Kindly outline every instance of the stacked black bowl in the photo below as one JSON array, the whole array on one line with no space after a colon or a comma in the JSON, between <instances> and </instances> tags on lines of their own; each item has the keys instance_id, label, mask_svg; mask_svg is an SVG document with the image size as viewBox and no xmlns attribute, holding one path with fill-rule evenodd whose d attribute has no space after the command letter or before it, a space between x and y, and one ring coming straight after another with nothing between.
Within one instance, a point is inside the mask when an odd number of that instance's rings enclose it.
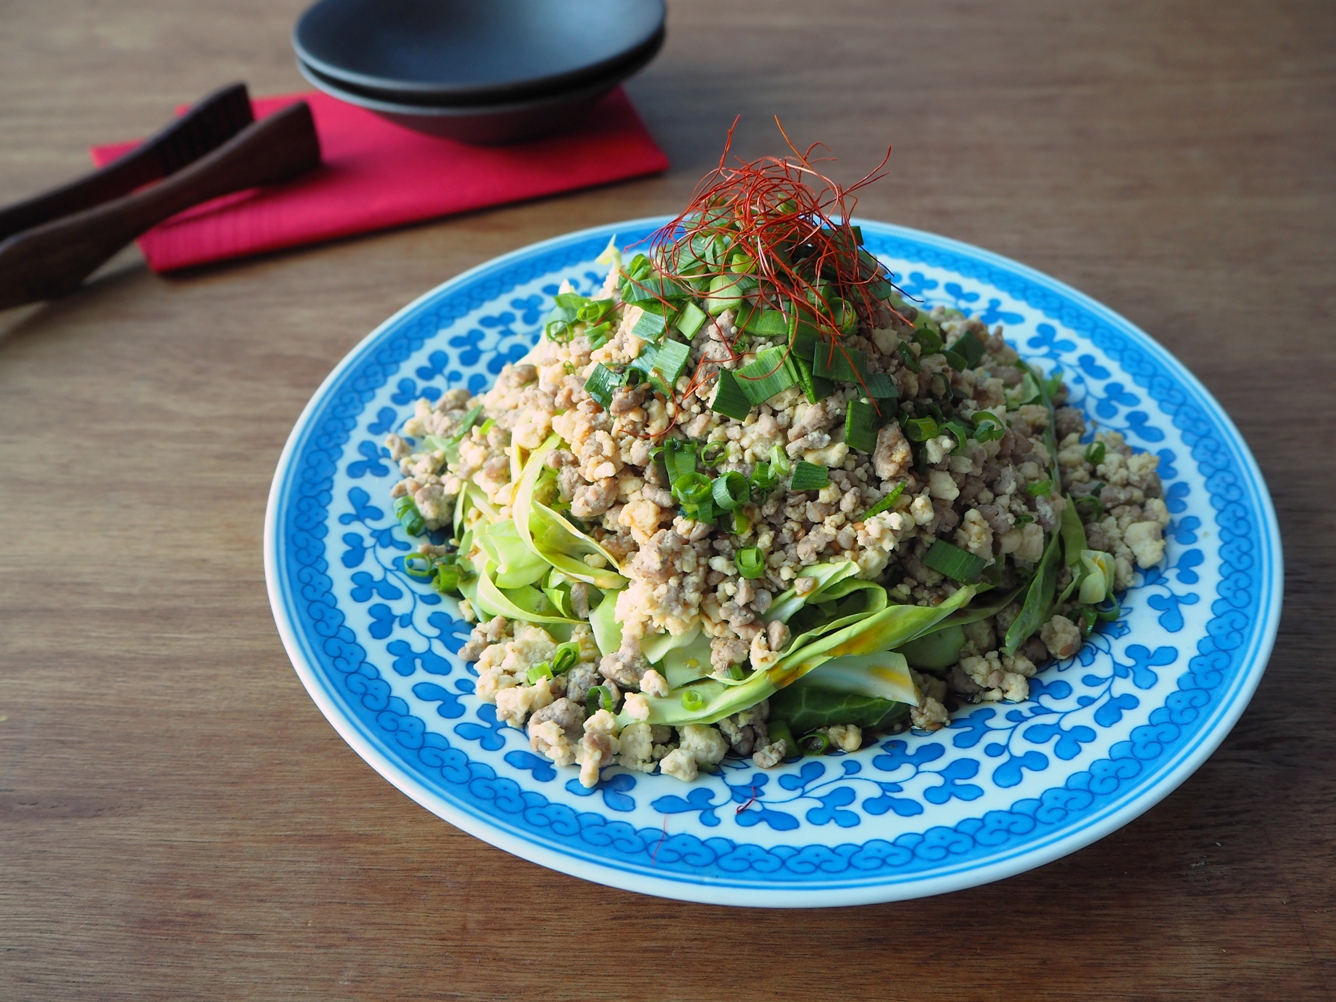
<instances>
[{"instance_id":1,"label":"stacked black bowl","mask_svg":"<svg viewBox=\"0 0 1336 1002\"><path fill-rule=\"evenodd\" d=\"M664 40L665 0L320 0L298 20L293 39L300 71L320 90L417 131L479 144L511 142L569 128L600 98L655 57Z\"/></svg>"}]
</instances>

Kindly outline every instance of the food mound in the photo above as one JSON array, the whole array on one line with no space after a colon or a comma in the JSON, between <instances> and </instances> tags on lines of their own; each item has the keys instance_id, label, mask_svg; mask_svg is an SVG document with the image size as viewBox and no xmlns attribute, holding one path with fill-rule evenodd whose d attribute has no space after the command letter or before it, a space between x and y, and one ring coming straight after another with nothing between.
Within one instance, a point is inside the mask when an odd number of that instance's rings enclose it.
<instances>
[{"instance_id":1,"label":"food mound","mask_svg":"<svg viewBox=\"0 0 1336 1002\"><path fill-rule=\"evenodd\" d=\"M941 728L960 704L1028 698L1028 679L1049 660L1073 657L1098 621L1118 616L1117 592L1162 558L1167 515L1153 454L1133 452L1115 431L1089 436L1060 379L1023 362L997 329L940 306L925 312L910 304L849 222L850 193L817 174L807 155L721 167L704 181L688 210L628 261L610 244L607 282L589 298L564 285L539 343L479 397L459 389L417 404L416 414L387 442L405 477L393 487L396 513L410 534L427 537L405 560L405 570L460 598L461 615L476 625L460 656L477 664L477 697L496 706L497 719L527 731L533 750L562 766L578 764L586 788L610 765L691 781L733 754L766 769L796 755L855 750L879 734Z\"/></svg>"}]
</instances>

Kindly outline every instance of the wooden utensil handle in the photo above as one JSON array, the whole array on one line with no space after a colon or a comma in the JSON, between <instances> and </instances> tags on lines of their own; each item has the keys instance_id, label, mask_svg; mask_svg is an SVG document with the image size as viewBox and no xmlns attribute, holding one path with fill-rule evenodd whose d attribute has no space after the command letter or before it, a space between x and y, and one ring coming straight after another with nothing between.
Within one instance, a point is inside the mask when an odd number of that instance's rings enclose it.
<instances>
[{"instance_id":1,"label":"wooden utensil handle","mask_svg":"<svg viewBox=\"0 0 1336 1002\"><path fill-rule=\"evenodd\" d=\"M219 90L203 99L178 119L141 144L106 166L79 179L0 210L0 239L97 205L132 192L139 187L167 176L219 146L254 121L245 83L235 83Z\"/></svg>"},{"instance_id":2,"label":"wooden utensil handle","mask_svg":"<svg viewBox=\"0 0 1336 1002\"><path fill-rule=\"evenodd\" d=\"M84 278L134 238L176 213L207 200L246 189L285 182L320 164L319 144L308 104L300 101L251 126L214 151L155 186L19 234L0 244L0 309L66 294L77 288Z\"/></svg>"}]
</instances>

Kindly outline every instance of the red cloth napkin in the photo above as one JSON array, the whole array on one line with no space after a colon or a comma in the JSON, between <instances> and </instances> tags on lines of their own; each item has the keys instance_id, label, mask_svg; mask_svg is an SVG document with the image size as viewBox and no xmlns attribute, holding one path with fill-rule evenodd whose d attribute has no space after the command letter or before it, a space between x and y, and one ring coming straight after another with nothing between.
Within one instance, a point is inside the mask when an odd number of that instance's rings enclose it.
<instances>
[{"instance_id":1,"label":"red cloth napkin","mask_svg":"<svg viewBox=\"0 0 1336 1002\"><path fill-rule=\"evenodd\" d=\"M597 104L577 131L506 146L478 147L408 131L367 111L316 92L259 99L252 102L257 119L299 99L309 101L322 148L323 166L285 185L234 194L184 211L148 232L137 241L152 271L163 272L549 195L663 171L669 163L620 87ZM92 149L93 161L100 167L138 144L125 142Z\"/></svg>"}]
</instances>

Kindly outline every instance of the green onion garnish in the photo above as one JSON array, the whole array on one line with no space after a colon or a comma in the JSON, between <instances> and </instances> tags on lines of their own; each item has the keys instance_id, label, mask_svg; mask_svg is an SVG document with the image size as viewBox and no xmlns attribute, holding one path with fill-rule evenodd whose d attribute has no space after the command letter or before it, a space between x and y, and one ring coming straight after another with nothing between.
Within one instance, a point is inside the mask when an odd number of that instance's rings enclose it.
<instances>
[{"instance_id":1,"label":"green onion garnish","mask_svg":"<svg viewBox=\"0 0 1336 1002\"><path fill-rule=\"evenodd\" d=\"M856 519L855 522L864 521L891 508L899 499L905 488L905 482L900 482L891 491Z\"/></svg>"},{"instance_id":2,"label":"green onion garnish","mask_svg":"<svg viewBox=\"0 0 1336 1002\"><path fill-rule=\"evenodd\" d=\"M696 471L697 455L696 446L692 443L674 439L665 439L662 456L670 485L683 476Z\"/></svg>"},{"instance_id":3,"label":"green onion garnish","mask_svg":"<svg viewBox=\"0 0 1336 1002\"><path fill-rule=\"evenodd\" d=\"M773 472L769 463L763 461L756 464L750 479L751 483L751 488L754 493L763 493L773 488L779 480Z\"/></svg>"},{"instance_id":4,"label":"green onion garnish","mask_svg":"<svg viewBox=\"0 0 1336 1002\"><path fill-rule=\"evenodd\" d=\"M796 367L786 357L787 349L777 346L773 346L760 351L755 360L738 370L736 374L739 386L752 404L760 404L798 382Z\"/></svg>"},{"instance_id":5,"label":"green onion garnish","mask_svg":"<svg viewBox=\"0 0 1336 1002\"><path fill-rule=\"evenodd\" d=\"M939 427L936 421L930 417L921 417L917 418L907 418L902 421L902 427L906 438L912 442L921 443L935 437L938 433Z\"/></svg>"},{"instance_id":6,"label":"green onion garnish","mask_svg":"<svg viewBox=\"0 0 1336 1002\"><path fill-rule=\"evenodd\" d=\"M986 565L987 560L943 540L936 540L922 559L923 564L958 582L967 583L975 581Z\"/></svg>"},{"instance_id":7,"label":"green onion garnish","mask_svg":"<svg viewBox=\"0 0 1336 1002\"><path fill-rule=\"evenodd\" d=\"M1104 441L1095 441L1085 451L1085 460L1092 465L1097 466L1104 461L1106 453L1106 447Z\"/></svg>"},{"instance_id":8,"label":"green onion garnish","mask_svg":"<svg viewBox=\"0 0 1336 1002\"><path fill-rule=\"evenodd\" d=\"M762 577L765 571L765 556L759 547L752 546L739 549L735 555L735 565L743 578L754 579Z\"/></svg>"},{"instance_id":9,"label":"green onion garnish","mask_svg":"<svg viewBox=\"0 0 1336 1002\"><path fill-rule=\"evenodd\" d=\"M732 371L722 368L718 373L718 384L715 396L711 406L713 411L738 420L743 420L748 416L752 405L738 383Z\"/></svg>"},{"instance_id":10,"label":"green onion garnish","mask_svg":"<svg viewBox=\"0 0 1336 1002\"><path fill-rule=\"evenodd\" d=\"M476 405L467 412L459 427L446 440L447 445L451 446L458 445L467 435L482 413L482 405Z\"/></svg>"},{"instance_id":11,"label":"green onion garnish","mask_svg":"<svg viewBox=\"0 0 1336 1002\"><path fill-rule=\"evenodd\" d=\"M709 442L700 450L700 461L707 466L713 466L722 458L727 451L727 442Z\"/></svg>"},{"instance_id":12,"label":"green onion garnish","mask_svg":"<svg viewBox=\"0 0 1336 1002\"><path fill-rule=\"evenodd\" d=\"M695 506L701 504L711 496L712 485L710 479L701 473L692 472L684 474L672 482L671 491L684 505Z\"/></svg>"},{"instance_id":13,"label":"green onion garnish","mask_svg":"<svg viewBox=\"0 0 1336 1002\"><path fill-rule=\"evenodd\" d=\"M404 495L395 500L393 508L395 516L409 535L416 536L424 532L425 524L412 496Z\"/></svg>"},{"instance_id":14,"label":"green onion garnish","mask_svg":"<svg viewBox=\"0 0 1336 1002\"><path fill-rule=\"evenodd\" d=\"M872 405L865 400L851 399L848 404L845 423L844 440L851 448L868 453L875 451L878 434L877 415Z\"/></svg>"},{"instance_id":15,"label":"green onion garnish","mask_svg":"<svg viewBox=\"0 0 1336 1002\"><path fill-rule=\"evenodd\" d=\"M867 378L866 356L861 350L836 345L830 346L818 343L814 351L812 371L814 377L820 377L842 381L864 383Z\"/></svg>"},{"instance_id":16,"label":"green onion garnish","mask_svg":"<svg viewBox=\"0 0 1336 1002\"><path fill-rule=\"evenodd\" d=\"M690 351L689 346L684 343L669 339L644 351L631 363L631 367L646 374L652 381L659 380L659 387L666 397L671 395L672 388L687 366Z\"/></svg>"},{"instance_id":17,"label":"green onion garnish","mask_svg":"<svg viewBox=\"0 0 1336 1002\"><path fill-rule=\"evenodd\" d=\"M1008 429L1002 420L991 411L980 411L974 414L972 421L975 427L974 438L980 442L986 442L1002 438Z\"/></svg>"},{"instance_id":18,"label":"green onion garnish","mask_svg":"<svg viewBox=\"0 0 1336 1002\"><path fill-rule=\"evenodd\" d=\"M878 400L893 400L898 398L898 390L894 382L888 374L883 372L873 372L868 374L866 381L866 387L870 398Z\"/></svg>"},{"instance_id":19,"label":"green onion garnish","mask_svg":"<svg viewBox=\"0 0 1336 1002\"><path fill-rule=\"evenodd\" d=\"M605 322L586 330L586 336L589 342L591 349L595 350L604 346L609 339L612 331L612 327L610 323Z\"/></svg>"},{"instance_id":20,"label":"green onion garnish","mask_svg":"<svg viewBox=\"0 0 1336 1002\"><path fill-rule=\"evenodd\" d=\"M554 672L549 662L543 662L529 668L526 673L526 680L531 685L535 684L539 679L543 678L552 679Z\"/></svg>"},{"instance_id":21,"label":"green onion garnish","mask_svg":"<svg viewBox=\"0 0 1336 1002\"><path fill-rule=\"evenodd\" d=\"M821 489L829 485L829 471L827 467L805 461L799 461L795 467L790 486L794 492Z\"/></svg>"},{"instance_id":22,"label":"green onion garnish","mask_svg":"<svg viewBox=\"0 0 1336 1002\"><path fill-rule=\"evenodd\" d=\"M727 671L728 677L735 681L740 681L746 678L747 673L741 664L734 664L729 667Z\"/></svg>"},{"instance_id":23,"label":"green onion garnish","mask_svg":"<svg viewBox=\"0 0 1336 1002\"><path fill-rule=\"evenodd\" d=\"M1053 484L1051 479L1045 479L1028 485L1026 489L1028 494L1033 497L1050 496L1052 492Z\"/></svg>"},{"instance_id":24,"label":"green onion garnish","mask_svg":"<svg viewBox=\"0 0 1336 1002\"><path fill-rule=\"evenodd\" d=\"M674 321L674 325L679 332L689 339L693 338L708 317L694 302L688 301Z\"/></svg>"},{"instance_id":25,"label":"green onion garnish","mask_svg":"<svg viewBox=\"0 0 1336 1002\"><path fill-rule=\"evenodd\" d=\"M656 342L660 340L667 328L670 317L661 312L646 308L631 330L633 335L645 341Z\"/></svg>"},{"instance_id":26,"label":"green onion garnish","mask_svg":"<svg viewBox=\"0 0 1336 1002\"><path fill-rule=\"evenodd\" d=\"M955 353L964 359L966 368L974 368L979 365L985 352L985 347L972 331L967 331L950 346L949 350Z\"/></svg>"},{"instance_id":27,"label":"green onion garnish","mask_svg":"<svg viewBox=\"0 0 1336 1002\"><path fill-rule=\"evenodd\" d=\"M433 559L426 554L418 553L410 553L403 556L403 569L405 573L412 577L423 580L431 578L434 573L434 566Z\"/></svg>"},{"instance_id":28,"label":"green onion garnish","mask_svg":"<svg viewBox=\"0 0 1336 1002\"><path fill-rule=\"evenodd\" d=\"M1081 621L1081 632L1083 636L1089 636L1098 621L1098 616L1095 610L1087 607L1081 609L1080 613Z\"/></svg>"},{"instance_id":29,"label":"green onion garnish","mask_svg":"<svg viewBox=\"0 0 1336 1002\"><path fill-rule=\"evenodd\" d=\"M624 382L624 375L613 371L601 363L597 363L588 378L584 387L587 393L597 402L606 409L610 407L613 394Z\"/></svg>"},{"instance_id":30,"label":"green onion garnish","mask_svg":"<svg viewBox=\"0 0 1336 1002\"><path fill-rule=\"evenodd\" d=\"M787 455L780 445L772 445L770 464L773 475L777 477L787 476L791 471L792 467L791 463Z\"/></svg>"},{"instance_id":31,"label":"green onion garnish","mask_svg":"<svg viewBox=\"0 0 1336 1002\"><path fill-rule=\"evenodd\" d=\"M612 711L616 705L609 690L604 685L597 685L589 688L586 701L587 714L592 715L600 709Z\"/></svg>"},{"instance_id":32,"label":"green onion garnish","mask_svg":"<svg viewBox=\"0 0 1336 1002\"><path fill-rule=\"evenodd\" d=\"M681 699L681 703L684 709L690 711L696 711L701 709L705 704L705 698L698 690L688 688L682 692Z\"/></svg>"},{"instance_id":33,"label":"green onion garnish","mask_svg":"<svg viewBox=\"0 0 1336 1002\"><path fill-rule=\"evenodd\" d=\"M954 452L965 445L970 436L970 431L960 422L956 420L951 420L942 425L942 429L951 433L958 440Z\"/></svg>"},{"instance_id":34,"label":"green onion garnish","mask_svg":"<svg viewBox=\"0 0 1336 1002\"><path fill-rule=\"evenodd\" d=\"M751 314L746 329L759 336L782 336L787 334L789 329L789 321L782 312L771 310L758 309Z\"/></svg>"},{"instance_id":35,"label":"green onion garnish","mask_svg":"<svg viewBox=\"0 0 1336 1002\"><path fill-rule=\"evenodd\" d=\"M831 744L829 737L825 734L820 732L812 732L799 740L799 746L805 755L822 755L830 748Z\"/></svg>"},{"instance_id":36,"label":"green onion garnish","mask_svg":"<svg viewBox=\"0 0 1336 1002\"><path fill-rule=\"evenodd\" d=\"M565 674L578 663L580 655L580 649L578 644L573 642L566 642L559 645L555 651L551 663L553 674Z\"/></svg>"},{"instance_id":37,"label":"green onion garnish","mask_svg":"<svg viewBox=\"0 0 1336 1002\"><path fill-rule=\"evenodd\" d=\"M898 352L906 366L913 372L917 374L921 369L921 364L919 360L907 343L901 342L898 346Z\"/></svg>"},{"instance_id":38,"label":"green onion garnish","mask_svg":"<svg viewBox=\"0 0 1336 1002\"><path fill-rule=\"evenodd\" d=\"M750 497L749 482L747 477L738 472L729 472L723 474L713 481L712 494L716 506L725 511L731 511L748 501Z\"/></svg>"},{"instance_id":39,"label":"green onion garnish","mask_svg":"<svg viewBox=\"0 0 1336 1002\"><path fill-rule=\"evenodd\" d=\"M922 347L925 353L931 354L941 351L944 342L935 324L927 313L921 312L916 319L917 328L914 338Z\"/></svg>"},{"instance_id":40,"label":"green onion garnish","mask_svg":"<svg viewBox=\"0 0 1336 1002\"><path fill-rule=\"evenodd\" d=\"M439 564L436 570L436 575L433 585L439 592L446 593L457 591L461 579L463 575L459 566L454 564Z\"/></svg>"},{"instance_id":41,"label":"green onion garnish","mask_svg":"<svg viewBox=\"0 0 1336 1002\"><path fill-rule=\"evenodd\" d=\"M735 510L729 513L725 521L725 529L731 534L740 536L746 534L750 529L752 525L751 519L743 513Z\"/></svg>"},{"instance_id":42,"label":"green onion garnish","mask_svg":"<svg viewBox=\"0 0 1336 1002\"><path fill-rule=\"evenodd\" d=\"M480 434L485 438L488 434L495 426L496 423L494 418L488 418L480 427Z\"/></svg>"}]
</instances>

